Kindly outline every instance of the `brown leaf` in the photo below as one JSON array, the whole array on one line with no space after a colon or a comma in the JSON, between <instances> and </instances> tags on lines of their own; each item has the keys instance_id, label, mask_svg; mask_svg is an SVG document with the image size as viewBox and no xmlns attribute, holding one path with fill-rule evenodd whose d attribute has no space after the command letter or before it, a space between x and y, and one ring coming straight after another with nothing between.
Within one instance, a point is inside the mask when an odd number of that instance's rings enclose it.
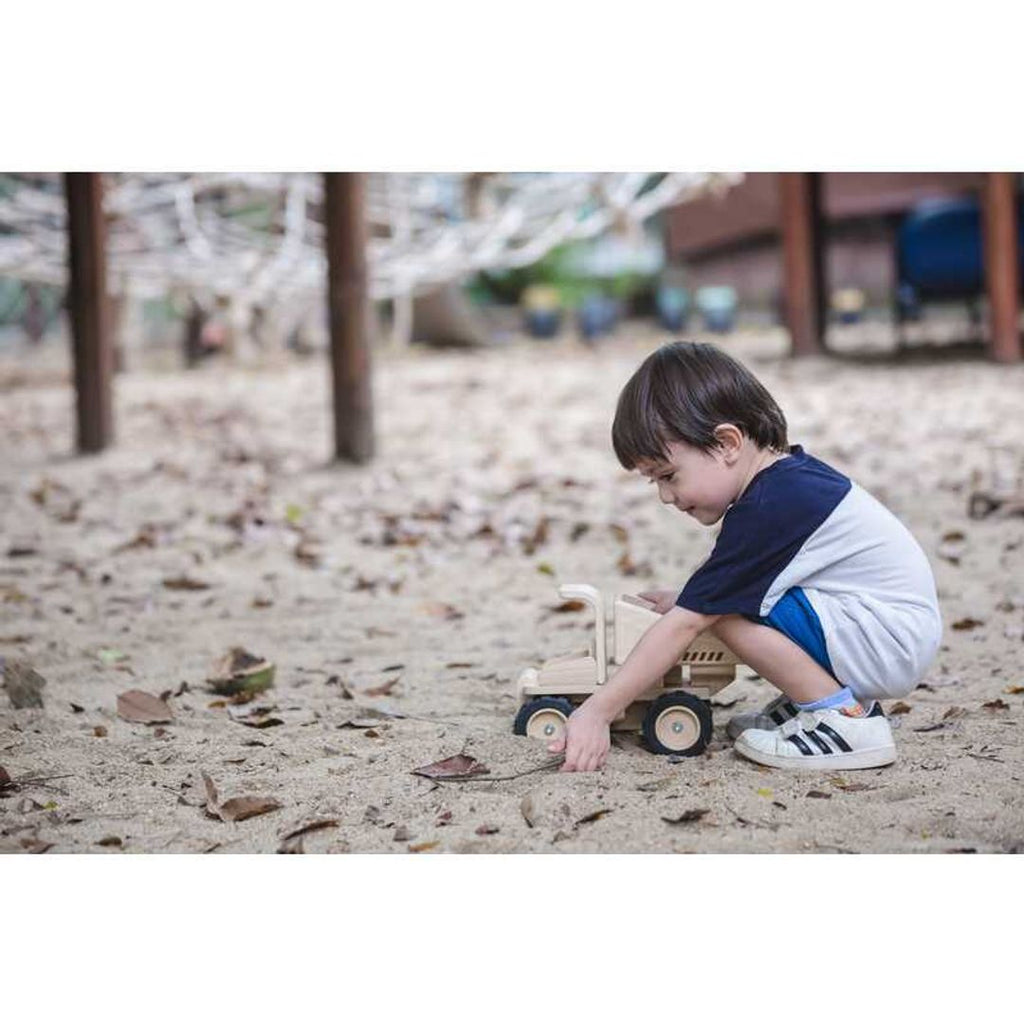
<instances>
[{"instance_id":1,"label":"brown leaf","mask_svg":"<svg viewBox=\"0 0 1024 1024\"><path fill-rule=\"evenodd\" d=\"M210 589L211 585L203 581L198 580L182 575L182 576L170 578L163 578L162 583L165 588L173 590L181 590L196 591Z\"/></svg>"},{"instance_id":2,"label":"brown leaf","mask_svg":"<svg viewBox=\"0 0 1024 1024\"><path fill-rule=\"evenodd\" d=\"M106 727L102 725L98 725L94 727L93 732L94 736L100 738L106 737L108 735L108 731Z\"/></svg>"},{"instance_id":3,"label":"brown leaf","mask_svg":"<svg viewBox=\"0 0 1024 1024\"><path fill-rule=\"evenodd\" d=\"M123 846L123 842L120 837L112 835L113 836L108 836L98 841L96 845L107 847L114 846L120 847Z\"/></svg>"},{"instance_id":4,"label":"brown leaf","mask_svg":"<svg viewBox=\"0 0 1024 1024\"><path fill-rule=\"evenodd\" d=\"M374 687L364 690L363 693L367 696L375 697L378 696L385 696L390 694L395 685L399 683L401 677L394 677L394 678Z\"/></svg>"},{"instance_id":5,"label":"brown leaf","mask_svg":"<svg viewBox=\"0 0 1024 1024\"><path fill-rule=\"evenodd\" d=\"M817 790L810 790L804 795L809 798L824 799L831 799L832 794Z\"/></svg>"},{"instance_id":6,"label":"brown leaf","mask_svg":"<svg viewBox=\"0 0 1024 1024\"><path fill-rule=\"evenodd\" d=\"M446 669L467 668L474 667L475 663L469 662L450 662L445 665Z\"/></svg>"},{"instance_id":7,"label":"brown leaf","mask_svg":"<svg viewBox=\"0 0 1024 1024\"><path fill-rule=\"evenodd\" d=\"M944 721L951 720L963 717L967 715L967 712L965 708L957 706L951 706L942 716Z\"/></svg>"},{"instance_id":8,"label":"brown leaf","mask_svg":"<svg viewBox=\"0 0 1024 1024\"><path fill-rule=\"evenodd\" d=\"M982 706L987 709L994 710L1007 710L1011 706L1005 702L1001 698L997 698L992 701L984 703Z\"/></svg>"},{"instance_id":9,"label":"brown leaf","mask_svg":"<svg viewBox=\"0 0 1024 1024\"><path fill-rule=\"evenodd\" d=\"M558 605L551 608L552 612L560 613L577 612L585 610L587 608L585 601L574 599L564 601Z\"/></svg>"},{"instance_id":10,"label":"brown leaf","mask_svg":"<svg viewBox=\"0 0 1024 1024\"><path fill-rule=\"evenodd\" d=\"M459 754L413 770L412 774L432 779L463 778L489 773L489 769L474 758L463 754Z\"/></svg>"},{"instance_id":11,"label":"brown leaf","mask_svg":"<svg viewBox=\"0 0 1024 1024\"><path fill-rule=\"evenodd\" d=\"M225 821L240 821L275 810L281 807L280 803L273 798L244 796L230 799L219 805L218 816Z\"/></svg>"},{"instance_id":12,"label":"brown leaf","mask_svg":"<svg viewBox=\"0 0 1024 1024\"><path fill-rule=\"evenodd\" d=\"M308 833L325 829L330 828L338 827L339 822L335 819L320 819L308 823L297 828L280 837L284 840L290 840Z\"/></svg>"},{"instance_id":13,"label":"brown leaf","mask_svg":"<svg viewBox=\"0 0 1024 1024\"><path fill-rule=\"evenodd\" d=\"M901 715L909 713L912 709L912 706L902 701L898 701L888 709L888 713L891 715Z\"/></svg>"},{"instance_id":14,"label":"brown leaf","mask_svg":"<svg viewBox=\"0 0 1024 1024\"><path fill-rule=\"evenodd\" d=\"M209 775L202 771L201 776L203 780L207 796L206 810L209 814L226 822L241 821L279 808L281 804L272 798L251 796L235 797L220 803L216 787Z\"/></svg>"},{"instance_id":15,"label":"brown leaf","mask_svg":"<svg viewBox=\"0 0 1024 1024\"><path fill-rule=\"evenodd\" d=\"M423 852L434 848L439 845L439 840L430 841L412 844L407 847L408 851L414 853Z\"/></svg>"},{"instance_id":16,"label":"brown leaf","mask_svg":"<svg viewBox=\"0 0 1024 1024\"><path fill-rule=\"evenodd\" d=\"M579 825L593 822L598 820L607 814L611 813L611 809L604 808L606 809L600 809L583 816L574 823L574 827Z\"/></svg>"},{"instance_id":17,"label":"brown leaf","mask_svg":"<svg viewBox=\"0 0 1024 1024\"><path fill-rule=\"evenodd\" d=\"M157 697L144 691L138 690L130 690L119 695L117 699L117 714L122 718L128 721L146 724L169 722L173 720L173 714L169 706Z\"/></svg>"},{"instance_id":18,"label":"brown leaf","mask_svg":"<svg viewBox=\"0 0 1024 1024\"><path fill-rule=\"evenodd\" d=\"M952 623L952 630L961 631L971 630L979 626L984 625L984 621L967 616Z\"/></svg>"},{"instance_id":19,"label":"brown leaf","mask_svg":"<svg viewBox=\"0 0 1024 1024\"><path fill-rule=\"evenodd\" d=\"M3 666L3 685L14 708L43 708L42 690L47 681L28 663L16 661L4 661Z\"/></svg>"},{"instance_id":20,"label":"brown leaf","mask_svg":"<svg viewBox=\"0 0 1024 1024\"><path fill-rule=\"evenodd\" d=\"M671 824L678 824L687 823L700 820L711 811L707 808L695 808L683 812L680 816L673 818L662 816L662 821Z\"/></svg>"},{"instance_id":21,"label":"brown leaf","mask_svg":"<svg viewBox=\"0 0 1024 1024\"><path fill-rule=\"evenodd\" d=\"M1014 695L1024 693L1024 686L1011 684L1003 689L1003 692L1010 695Z\"/></svg>"},{"instance_id":22,"label":"brown leaf","mask_svg":"<svg viewBox=\"0 0 1024 1024\"><path fill-rule=\"evenodd\" d=\"M232 720L248 727L261 729L284 725L284 720L274 717L264 712L260 712L242 716L233 717Z\"/></svg>"},{"instance_id":23,"label":"brown leaf","mask_svg":"<svg viewBox=\"0 0 1024 1024\"><path fill-rule=\"evenodd\" d=\"M229 696L239 692L262 692L272 686L276 669L273 663L251 653L240 647L233 647L217 663L207 683L213 692Z\"/></svg>"}]
</instances>

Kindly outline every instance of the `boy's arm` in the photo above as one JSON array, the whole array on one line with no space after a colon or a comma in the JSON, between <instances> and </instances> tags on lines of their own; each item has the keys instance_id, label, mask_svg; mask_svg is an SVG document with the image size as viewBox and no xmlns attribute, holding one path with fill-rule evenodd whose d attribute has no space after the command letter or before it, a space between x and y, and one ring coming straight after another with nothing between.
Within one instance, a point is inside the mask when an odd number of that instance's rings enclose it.
<instances>
[{"instance_id":1,"label":"boy's arm","mask_svg":"<svg viewBox=\"0 0 1024 1024\"><path fill-rule=\"evenodd\" d=\"M565 738L550 745L549 750L555 753L565 749L564 771L593 771L603 764L610 746L610 723L633 702L675 665L698 634L716 621L721 616L700 614L675 606L650 627L633 649L620 669L569 717Z\"/></svg>"}]
</instances>

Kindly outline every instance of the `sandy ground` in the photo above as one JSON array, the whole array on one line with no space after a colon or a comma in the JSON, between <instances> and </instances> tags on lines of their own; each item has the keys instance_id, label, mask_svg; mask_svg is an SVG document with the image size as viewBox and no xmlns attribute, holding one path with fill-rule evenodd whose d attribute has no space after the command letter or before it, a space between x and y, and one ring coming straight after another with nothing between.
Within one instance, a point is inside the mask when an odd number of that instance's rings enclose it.
<instances>
[{"instance_id":1,"label":"sandy ground","mask_svg":"<svg viewBox=\"0 0 1024 1024\"><path fill-rule=\"evenodd\" d=\"M209 365L196 373L129 373L117 380L118 448L95 458L71 459L71 392L60 384L10 385L25 369L8 360L0 406L0 655L31 664L46 680L43 709L15 709L0 691L0 763L16 784L0 791L0 849L60 852L330 852L995 852L1024 850L1024 673L1024 517L967 518L971 487L1015 470L1024 449L1024 367L1001 368L978 359L784 361L779 332L738 333L722 343L750 364L788 412L792 439L869 488L911 527L933 561L947 625L936 665L892 717L901 759L884 770L796 775L755 766L734 755L723 731L728 714L760 705L773 691L744 668L718 699L715 739L705 756L672 764L621 735L603 772L581 776L542 770L512 778L441 784L411 774L412 769L463 752L505 777L546 763L544 746L512 735L514 678L523 667L587 646L591 628L586 614L555 612L557 582L591 582L609 593L681 584L710 547L712 533L660 505L646 483L620 470L609 447L609 425L618 388L661 336L637 326L591 352L576 345L519 342L488 352L411 352L377 359L375 386L379 453L366 468L329 468L328 379L319 359L262 372ZM227 705L204 685L217 658L235 644L275 662L276 686L247 705ZM221 797L268 796L281 806L241 822L221 821L205 812L204 771ZM117 695L135 688L166 697L174 719L163 725L130 723L117 715ZM287 835L312 822L328 824L289 841ZM667 823L689 810L707 810L691 822Z\"/></svg>"}]
</instances>

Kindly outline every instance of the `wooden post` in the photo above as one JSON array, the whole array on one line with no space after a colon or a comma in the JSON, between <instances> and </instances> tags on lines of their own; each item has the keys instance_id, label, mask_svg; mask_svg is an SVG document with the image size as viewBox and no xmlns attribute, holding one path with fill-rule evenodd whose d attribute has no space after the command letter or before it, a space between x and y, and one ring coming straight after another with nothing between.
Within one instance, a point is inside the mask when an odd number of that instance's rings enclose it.
<instances>
[{"instance_id":1,"label":"wooden post","mask_svg":"<svg viewBox=\"0 0 1024 1024\"><path fill-rule=\"evenodd\" d=\"M65 178L68 219L69 284L68 305L72 334L77 413L77 448L80 453L98 452L113 441L113 427L111 381L114 362L110 328L110 311L106 293L105 230L102 205L102 179L100 173L66 173Z\"/></svg>"},{"instance_id":2,"label":"wooden post","mask_svg":"<svg viewBox=\"0 0 1024 1024\"><path fill-rule=\"evenodd\" d=\"M826 310L823 256L823 236L820 203L821 173L779 173L781 231L783 262L785 319L791 335L793 356L822 354Z\"/></svg>"},{"instance_id":3,"label":"wooden post","mask_svg":"<svg viewBox=\"0 0 1024 1024\"><path fill-rule=\"evenodd\" d=\"M335 453L338 460L365 463L372 458L374 450L369 332L368 282L366 252L365 189L364 175L356 173L324 173L324 209L328 272L328 293L335 422Z\"/></svg>"},{"instance_id":4,"label":"wooden post","mask_svg":"<svg viewBox=\"0 0 1024 1024\"><path fill-rule=\"evenodd\" d=\"M1022 357L1021 339L1019 327L1019 297L1020 283L1016 175L1011 173L986 173L982 205L986 287L989 304L991 356L998 362L1019 362Z\"/></svg>"}]
</instances>

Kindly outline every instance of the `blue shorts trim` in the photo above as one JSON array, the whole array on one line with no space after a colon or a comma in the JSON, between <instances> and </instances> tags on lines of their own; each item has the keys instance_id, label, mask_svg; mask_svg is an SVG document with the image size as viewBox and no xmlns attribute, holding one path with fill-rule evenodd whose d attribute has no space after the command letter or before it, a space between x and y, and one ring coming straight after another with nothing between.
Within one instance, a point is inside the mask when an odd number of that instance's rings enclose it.
<instances>
[{"instance_id":1,"label":"blue shorts trim","mask_svg":"<svg viewBox=\"0 0 1024 1024\"><path fill-rule=\"evenodd\" d=\"M774 628L792 640L814 659L822 668L835 678L835 673L828 655L824 633L818 616L801 588L795 587L788 590L777 602L768 616L750 616L751 620Z\"/></svg>"}]
</instances>

